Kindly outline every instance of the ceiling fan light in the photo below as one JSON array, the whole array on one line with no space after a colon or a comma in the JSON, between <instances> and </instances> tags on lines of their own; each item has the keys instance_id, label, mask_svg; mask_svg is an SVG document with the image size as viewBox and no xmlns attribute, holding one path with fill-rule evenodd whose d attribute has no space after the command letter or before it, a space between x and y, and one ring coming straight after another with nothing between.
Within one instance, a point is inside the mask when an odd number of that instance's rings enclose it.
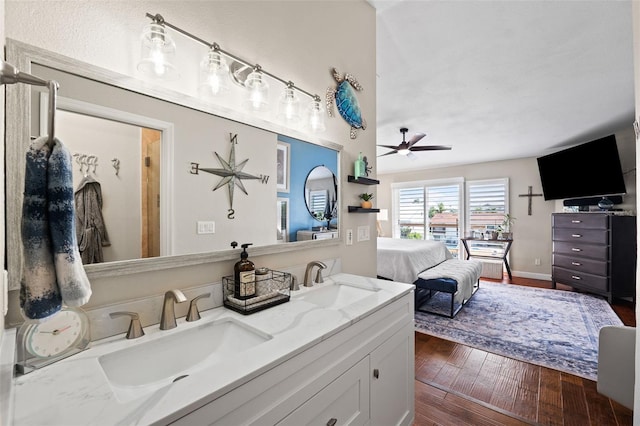
<instances>
[{"instance_id":1,"label":"ceiling fan light","mask_svg":"<svg viewBox=\"0 0 640 426\"><path fill-rule=\"evenodd\" d=\"M411 151L409 149L405 148L403 149L399 149L398 148L397 153L404 156L408 156L409 155Z\"/></svg>"}]
</instances>

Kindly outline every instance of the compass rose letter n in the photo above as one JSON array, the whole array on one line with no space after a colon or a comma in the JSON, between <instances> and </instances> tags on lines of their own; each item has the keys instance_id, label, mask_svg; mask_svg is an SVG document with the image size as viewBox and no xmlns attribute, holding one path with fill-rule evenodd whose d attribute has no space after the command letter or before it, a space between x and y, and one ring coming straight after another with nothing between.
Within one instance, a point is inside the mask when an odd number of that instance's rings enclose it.
<instances>
[{"instance_id":1,"label":"compass rose letter n","mask_svg":"<svg viewBox=\"0 0 640 426\"><path fill-rule=\"evenodd\" d=\"M223 168L208 168L200 167L198 163L192 162L190 174L197 174L201 171L219 176L222 178L213 189L214 191L226 185L228 189L230 205L227 216L228 219L234 219L235 211L233 207L234 193L236 186L248 196L248 193L244 186L242 180L260 180L262 184L267 184L269 179L269 175L263 175L255 176L242 171L249 159L245 159L239 163L236 162L235 146L238 144L237 139L237 134L230 133L230 137L231 149L228 161L225 161L218 153L214 151L215 156Z\"/></svg>"}]
</instances>

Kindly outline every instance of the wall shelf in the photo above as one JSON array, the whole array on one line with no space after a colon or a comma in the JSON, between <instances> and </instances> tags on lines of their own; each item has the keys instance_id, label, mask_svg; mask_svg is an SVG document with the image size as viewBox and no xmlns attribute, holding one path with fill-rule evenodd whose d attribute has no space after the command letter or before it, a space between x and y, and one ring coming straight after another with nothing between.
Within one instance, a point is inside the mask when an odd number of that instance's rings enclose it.
<instances>
[{"instance_id":1,"label":"wall shelf","mask_svg":"<svg viewBox=\"0 0 640 426\"><path fill-rule=\"evenodd\" d=\"M377 185L379 184L379 180L369 178L365 177L360 177L356 178L355 176L349 175L348 176L348 182L352 183L356 183L366 185Z\"/></svg>"},{"instance_id":2,"label":"wall shelf","mask_svg":"<svg viewBox=\"0 0 640 426\"><path fill-rule=\"evenodd\" d=\"M363 208L359 206L348 206L348 212L351 213L376 213L380 212L380 208Z\"/></svg>"}]
</instances>

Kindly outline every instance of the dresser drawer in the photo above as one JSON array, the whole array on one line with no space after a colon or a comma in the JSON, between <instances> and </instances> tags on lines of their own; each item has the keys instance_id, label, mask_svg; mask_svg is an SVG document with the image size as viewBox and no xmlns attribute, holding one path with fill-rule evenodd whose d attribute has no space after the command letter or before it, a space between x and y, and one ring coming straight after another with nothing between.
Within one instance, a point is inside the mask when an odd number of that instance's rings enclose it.
<instances>
[{"instance_id":1,"label":"dresser drawer","mask_svg":"<svg viewBox=\"0 0 640 426\"><path fill-rule=\"evenodd\" d=\"M555 228L553 230L553 241L579 241L598 244L608 244L608 239L609 233L607 230L587 229L556 228Z\"/></svg>"},{"instance_id":2,"label":"dresser drawer","mask_svg":"<svg viewBox=\"0 0 640 426\"><path fill-rule=\"evenodd\" d=\"M569 270L555 266L553 268L553 279L557 282L574 287L592 290L600 292L608 292L608 281L607 277L599 276L586 273Z\"/></svg>"},{"instance_id":3,"label":"dresser drawer","mask_svg":"<svg viewBox=\"0 0 640 426\"><path fill-rule=\"evenodd\" d=\"M588 214L559 214L553 215L553 226L560 228L578 228L583 229L587 228L600 229L607 229L608 225L608 216L604 214Z\"/></svg>"},{"instance_id":4,"label":"dresser drawer","mask_svg":"<svg viewBox=\"0 0 640 426\"><path fill-rule=\"evenodd\" d=\"M578 272L602 276L608 276L608 263L605 261L581 258L580 256L573 256L554 254L553 257L553 265Z\"/></svg>"},{"instance_id":5,"label":"dresser drawer","mask_svg":"<svg viewBox=\"0 0 640 426\"><path fill-rule=\"evenodd\" d=\"M582 241L569 242L561 241L553 241L553 250L554 254L565 254L581 258L583 257L601 260L608 260L609 247L605 245L598 245L585 243Z\"/></svg>"}]
</instances>

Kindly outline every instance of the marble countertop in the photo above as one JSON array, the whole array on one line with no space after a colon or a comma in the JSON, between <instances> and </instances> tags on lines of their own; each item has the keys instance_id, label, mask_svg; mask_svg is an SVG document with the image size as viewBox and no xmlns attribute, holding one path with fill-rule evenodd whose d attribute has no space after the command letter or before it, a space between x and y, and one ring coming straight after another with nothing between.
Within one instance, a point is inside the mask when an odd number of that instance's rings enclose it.
<instances>
[{"instance_id":1,"label":"marble countertop","mask_svg":"<svg viewBox=\"0 0 640 426\"><path fill-rule=\"evenodd\" d=\"M291 293L291 301L245 317L223 307L203 312L201 320L188 323L182 318L178 318L178 328L161 332L157 325L144 328L146 335L139 339L127 340L121 335L93 342L88 350L14 380L13 423L17 425L39 425L43 424L86 425L146 424L171 421L217 398L254 378L409 293L415 286L342 273L325 278L325 283ZM232 317L273 337L256 346L210 365L198 365L184 379L159 386L132 388L125 393L114 391L98 361L101 355L200 326L205 323ZM305 300L310 293L338 282L374 290L369 296L333 309L322 308Z\"/></svg>"}]
</instances>

